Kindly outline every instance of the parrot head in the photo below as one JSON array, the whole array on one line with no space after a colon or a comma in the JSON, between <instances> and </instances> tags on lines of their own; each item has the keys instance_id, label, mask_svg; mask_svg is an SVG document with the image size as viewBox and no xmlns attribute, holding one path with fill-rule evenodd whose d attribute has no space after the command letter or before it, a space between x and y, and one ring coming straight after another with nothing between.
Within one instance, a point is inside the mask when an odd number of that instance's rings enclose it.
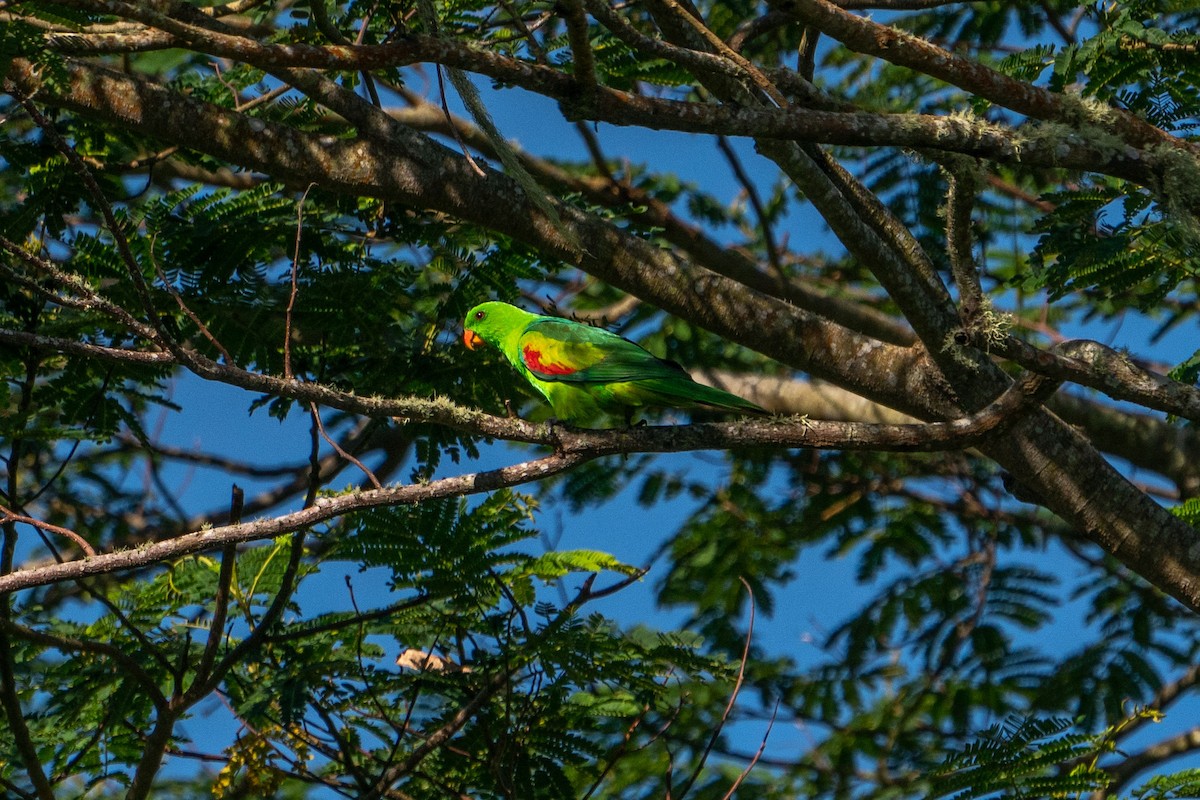
<instances>
[{"instance_id":1,"label":"parrot head","mask_svg":"<svg viewBox=\"0 0 1200 800\"><path fill-rule=\"evenodd\" d=\"M506 303L492 301L481 303L470 310L464 320L463 343L468 349L475 350L483 344L488 343L498 346L505 335L522 328L529 318L534 316Z\"/></svg>"}]
</instances>

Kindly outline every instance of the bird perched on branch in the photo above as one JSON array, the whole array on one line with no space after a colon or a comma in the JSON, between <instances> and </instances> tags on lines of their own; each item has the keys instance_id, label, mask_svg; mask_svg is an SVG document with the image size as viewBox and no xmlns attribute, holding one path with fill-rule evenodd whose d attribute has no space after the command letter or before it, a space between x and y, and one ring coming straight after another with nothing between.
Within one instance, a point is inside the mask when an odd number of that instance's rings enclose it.
<instances>
[{"instance_id":1,"label":"bird perched on branch","mask_svg":"<svg viewBox=\"0 0 1200 800\"><path fill-rule=\"evenodd\" d=\"M680 365L654 356L639 345L606 330L570 320L533 314L503 302L485 302L471 309L464 323L463 344L473 350L485 342L498 348L509 361L550 404L558 420L582 423L601 414L623 415L628 425L636 408L647 407L692 409L699 408L762 415L769 413L759 406L730 393L695 382Z\"/></svg>"}]
</instances>

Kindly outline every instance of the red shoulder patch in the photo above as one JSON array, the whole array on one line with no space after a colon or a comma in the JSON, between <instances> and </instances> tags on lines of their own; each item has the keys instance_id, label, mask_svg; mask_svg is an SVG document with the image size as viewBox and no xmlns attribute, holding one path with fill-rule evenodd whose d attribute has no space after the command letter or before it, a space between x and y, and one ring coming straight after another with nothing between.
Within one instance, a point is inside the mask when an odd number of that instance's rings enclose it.
<instances>
[{"instance_id":1,"label":"red shoulder patch","mask_svg":"<svg viewBox=\"0 0 1200 800\"><path fill-rule=\"evenodd\" d=\"M542 361L542 353L527 343L523 349L522 354L524 363L530 370L547 375L567 375L576 372L575 368L563 364L547 363Z\"/></svg>"}]
</instances>

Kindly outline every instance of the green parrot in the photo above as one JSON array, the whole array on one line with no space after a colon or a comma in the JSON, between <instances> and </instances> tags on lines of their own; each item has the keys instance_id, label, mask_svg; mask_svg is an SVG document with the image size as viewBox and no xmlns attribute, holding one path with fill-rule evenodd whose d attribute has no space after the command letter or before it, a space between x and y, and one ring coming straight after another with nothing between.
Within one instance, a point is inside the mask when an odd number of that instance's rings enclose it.
<instances>
[{"instance_id":1,"label":"green parrot","mask_svg":"<svg viewBox=\"0 0 1200 800\"><path fill-rule=\"evenodd\" d=\"M656 357L635 343L606 330L570 320L533 314L503 302L485 302L471 309L464 323L463 342L472 351L485 342L498 348L509 361L550 404L558 420L580 423L604 414L623 414L628 425L636 407L706 408L753 414L768 414L762 407L729 393L695 382L680 365Z\"/></svg>"}]
</instances>

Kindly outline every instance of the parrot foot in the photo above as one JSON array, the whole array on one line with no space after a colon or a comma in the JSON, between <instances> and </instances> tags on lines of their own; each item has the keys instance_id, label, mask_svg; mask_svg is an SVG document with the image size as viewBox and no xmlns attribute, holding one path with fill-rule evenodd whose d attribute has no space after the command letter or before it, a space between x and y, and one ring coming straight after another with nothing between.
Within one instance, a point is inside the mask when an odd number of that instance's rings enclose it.
<instances>
[{"instance_id":1,"label":"parrot foot","mask_svg":"<svg viewBox=\"0 0 1200 800\"><path fill-rule=\"evenodd\" d=\"M648 425L648 422L644 419L643 419L633 423L634 407L625 407L624 412L625 422L626 428L644 427Z\"/></svg>"},{"instance_id":2,"label":"parrot foot","mask_svg":"<svg viewBox=\"0 0 1200 800\"><path fill-rule=\"evenodd\" d=\"M505 398L504 404L508 417L514 419L519 418L519 416L513 407L511 400Z\"/></svg>"},{"instance_id":3,"label":"parrot foot","mask_svg":"<svg viewBox=\"0 0 1200 800\"><path fill-rule=\"evenodd\" d=\"M561 440L558 434L557 427L563 423L556 417L549 417L546 422L548 437L553 443L555 454L560 456L566 454Z\"/></svg>"}]
</instances>

